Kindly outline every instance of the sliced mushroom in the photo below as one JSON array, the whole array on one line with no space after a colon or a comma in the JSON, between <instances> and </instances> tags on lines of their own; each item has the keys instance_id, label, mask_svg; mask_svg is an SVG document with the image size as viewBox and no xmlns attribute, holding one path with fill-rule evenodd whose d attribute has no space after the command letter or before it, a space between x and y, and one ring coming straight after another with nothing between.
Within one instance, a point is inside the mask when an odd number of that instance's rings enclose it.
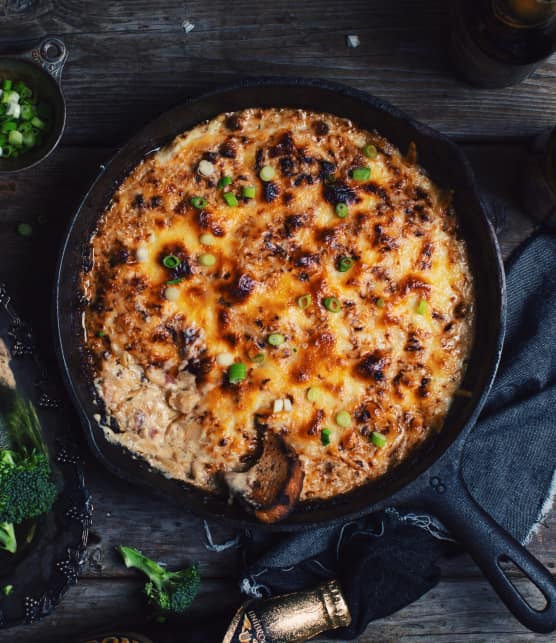
<instances>
[{"instance_id":1,"label":"sliced mushroom","mask_svg":"<svg viewBox=\"0 0 556 643\"><path fill-rule=\"evenodd\" d=\"M243 472L232 472L225 474L225 480L232 493L261 521L267 523L273 523L286 518L295 506L299 498L303 485L304 473L298 456L284 441L281 437L268 430L262 436L262 447L260 456L250 469Z\"/></svg>"}]
</instances>

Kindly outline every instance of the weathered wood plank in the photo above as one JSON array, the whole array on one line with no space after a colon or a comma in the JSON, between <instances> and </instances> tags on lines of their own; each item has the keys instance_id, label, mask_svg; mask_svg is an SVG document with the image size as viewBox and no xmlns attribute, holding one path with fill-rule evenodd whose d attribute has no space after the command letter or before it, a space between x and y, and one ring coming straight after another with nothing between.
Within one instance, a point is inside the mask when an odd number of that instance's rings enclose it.
<instances>
[{"instance_id":1,"label":"weathered wood plank","mask_svg":"<svg viewBox=\"0 0 556 643\"><path fill-rule=\"evenodd\" d=\"M148 3L51 2L39 10L36 2L20 3L23 10L0 18L0 36L6 47L11 43L29 44L32 38L50 33L63 35L71 52L64 78L69 118L65 141L71 144L119 144L134 130L167 108L204 89L248 75L322 77L351 84L385 98L417 118L459 138L504 139L529 135L556 121L556 95L553 89L556 72L556 58L544 64L532 78L517 87L493 91L476 90L459 83L452 72L447 54L448 6L438 0L418 3L350 0L323 8L320 2L301 3L285 0L266 7L247 1L234 3L233 9L223 0L206 3L199 0L186 5L175 2L163 10L154 12ZM362 44L356 49L348 49L344 39L349 32L358 34ZM183 22L188 20L196 27L187 34Z\"/></svg>"},{"instance_id":2,"label":"weathered wood plank","mask_svg":"<svg viewBox=\"0 0 556 643\"><path fill-rule=\"evenodd\" d=\"M415 603L388 618L372 623L359 639L360 643L379 643L416 641L442 643L520 643L551 640L546 636L530 633L511 616L487 583L480 579L464 579L443 582ZM140 580L82 580L78 585L70 589L64 600L53 614L44 621L31 626L15 628L0 634L0 641L15 643L52 643L62 641L71 642L78 633L91 632L119 624L140 632L146 618ZM232 583L204 581L199 597L191 607L190 620L205 620L209 623L214 617L214 612L231 609L243 600ZM519 590L527 597L532 596L524 583L518 583Z\"/></svg>"}]
</instances>

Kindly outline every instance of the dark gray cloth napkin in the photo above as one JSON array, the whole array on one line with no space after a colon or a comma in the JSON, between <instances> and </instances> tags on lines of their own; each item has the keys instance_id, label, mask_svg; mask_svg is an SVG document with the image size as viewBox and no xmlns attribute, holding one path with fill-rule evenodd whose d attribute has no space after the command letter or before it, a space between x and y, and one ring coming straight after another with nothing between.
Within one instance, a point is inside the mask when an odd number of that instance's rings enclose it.
<instances>
[{"instance_id":1,"label":"dark gray cloth napkin","mask_svg":"<svg viewBox=\"0 0 556 643\"><path fill-rule=\"evenodd\" d=\"M463 475L471 493L484 509L521 542L525 542L549 509L553 493L556 453L556 234L536 234L516 252L507 265L508 295L508 320L506 342L498 375L486 405L465 446L463 465ZM250 534L245 543L245 565L241 580L242 592L257 597L315 587L322 579L339 578L353 618L351 626L329 634L335 638L352 639L362 632L370 621L387 616L417 599L437 583L440 575L436 563L440 556L458 551L455 541L432 516L401 514L395 508L340 527L319 529L293 535L277 536Z\"/></svg>"}]
</instances>

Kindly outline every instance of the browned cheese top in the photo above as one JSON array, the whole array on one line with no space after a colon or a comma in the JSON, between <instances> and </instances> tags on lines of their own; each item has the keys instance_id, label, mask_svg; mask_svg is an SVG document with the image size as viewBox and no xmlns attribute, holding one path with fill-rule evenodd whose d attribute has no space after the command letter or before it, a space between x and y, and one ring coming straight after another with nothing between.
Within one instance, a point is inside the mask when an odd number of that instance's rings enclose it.
<instances>
[{"instance_id":1,"label":"browned cheese top","mask_svg":"<svg viewBox=\"0 0 556 643\"><path fill-rule=\"evenodd\" d=\"M472 339L474 311L472 279L464 242L459 239L450 193L435 186L416 162L414 151L406 158L384 138L336 116L289 109L250 109L221 115L186 132L139 164L120 186L93 234L81 279L85 307L83 317L85 347L97 392L105 408L98 418L109 439L125 446L168 475L211 491L219 491L221 472L244 470L256 450L261 426L279 433L298 454L306 474L301 499L330 498L382 475L440 428L460 382ZM246 364L246 378L239 382L229 382L230 362ZM271 181L262 181L259 170L270 167L275 171ZM268 337L278 334L285 341L274 347ZM244 187L255 187L255 198L244 197ZM347 216L337 216L337 204L347 205ZM174 268L163 265L169 255L179 262ZM231 184L218 188L221 177L231 177Z\"/></svg>"}]
</instances>

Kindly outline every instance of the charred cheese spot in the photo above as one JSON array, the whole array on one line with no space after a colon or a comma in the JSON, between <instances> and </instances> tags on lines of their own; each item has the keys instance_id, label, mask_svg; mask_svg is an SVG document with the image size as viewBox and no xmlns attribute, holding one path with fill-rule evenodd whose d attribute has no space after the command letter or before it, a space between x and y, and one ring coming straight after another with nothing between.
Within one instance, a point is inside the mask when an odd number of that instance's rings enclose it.
<instances>
[{"instance_id":1,"label":"charred cheese spot","mask_svg":"<svg viewBox=\"0 0 556 643\"><path fill-rule=\"evenodd\" d=\"M459 386L472 339L475 312L472 280L465 244L459 237L450 192L436 187L412 158L404 158L390 142L335 116L288 109L252 109L224 114L185 133L139 164L121 184L99 222L82 259L80 305L84 315L84 359L105 410L104 429L108 438L129 448L166 474L218 494L224 472L243 471L253 461L262 430L277 432L298 456L304 472L302 499L329 498L381 476L441 427L455 391ZM246 379L231 383L226 364L245 363ZM371 178L361 182L353 180L353 168L370 166ZM262 182L258 172L267 164L276 171L271 182ZM386 447L376 448L370 440L374 430L387 437ZM348 411L352 425L343 428L335 421L339 411ZM367 159L361 151L369 143L378 149L377 159ZM274 412L274 401L286 399L291 410ZM207 177L198 172L201 160L214 167ZM341 203L348 205L348 215L341 219L334 209ZM168 269L162 259L173 254L180 263ZM223 192L216 184L224 175L233 179ZM239 201L232 208L223 198L229 190ZM336 297L339 309L331 311L324 301ZM340 270L344 256L354 261L347 271ZM284 338L275 346L267 341L272 333ZM329 428L329 444L322 445L321 431ZM306 398L310 387L320 392L312 402Z\"/></svg>"}]
</instances>

